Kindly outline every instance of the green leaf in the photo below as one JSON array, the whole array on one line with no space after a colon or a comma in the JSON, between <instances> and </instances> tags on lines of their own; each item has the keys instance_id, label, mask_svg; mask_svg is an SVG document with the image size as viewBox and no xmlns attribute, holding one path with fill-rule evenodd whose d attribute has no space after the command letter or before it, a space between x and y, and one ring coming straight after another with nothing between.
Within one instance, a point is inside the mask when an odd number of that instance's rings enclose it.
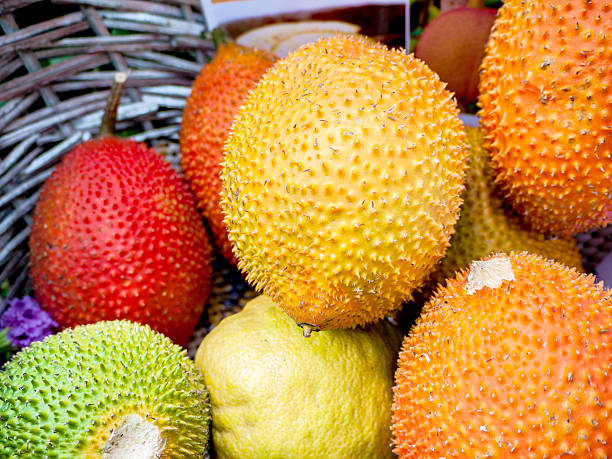
<instances>
[{"instance_id":1,"label":"green leaf","mask_svg":"<svg viewBox=\"0 0 612 459\"><path fill-rule=\"evenodd\" d=\"M42 59L39 61L42 67L48 67L59 63L67 60L76 56L73 54L68 54L70 55L51 57Z\"/></svg>"},{"instance_id":2,"label":"green leaf","mask_svg":"<svg viewBox=\"0 0 612 459\"><path fill-rule=\"evenodd\" d=\"M9 359L15 350L10 342L7 337L9 329L8 327L0 331L0 359L5 361Z\"/></svg>"},{"instance_id":3,"label":"green leaf","mask_svg":"<svg viewBox=\"0 0 612 459\"><path fill-rule=\"evenodd\" d=\"M433 4L429 6L428 11L428 23L434 20L440 13L440 9L434 5Z\"/></svg>"},{"instance_id":4,"label":"green leaf","mask_svg":"<svg viewBox=\"0 0 612 459\"><path fill-rule=\"evenodd\" d=\"M126 129L116 133L116 136L124 138L130 137L137 134L141 133L141 131L134 129Z\"/></svg>"},{"instance_id":5,"label":"green leaf","mask_svg":"<svg viewBox=\"0 0 612 459\"><path fill-rule=\"evenodd\" d=\"M114 36L129 35L133 34L133 31L121 29L111 29L110 32L111 35Z\"/></svg>"},{"instance_id":6,"label":"green leaf","mask_svg":"<svg viewBox=\"0 0 612 459\"><path fill-rule=\"evenodd\" d=\"M7 279L1 284L0 285L0 295L2 298L6 298L8 294L10 289L10 285Z\"/></svg>"},{"instance_id":7,"label":"green leaf","mask_svg":"<svg viewBox=\"0 0 612 459\"><path fill-rule=\"evenodd\" d=\"M471 102L465 106L465 111L466 113L475 114L478 112L479 108L477 104L477 102Z\"/></svg>"}]
</instances>

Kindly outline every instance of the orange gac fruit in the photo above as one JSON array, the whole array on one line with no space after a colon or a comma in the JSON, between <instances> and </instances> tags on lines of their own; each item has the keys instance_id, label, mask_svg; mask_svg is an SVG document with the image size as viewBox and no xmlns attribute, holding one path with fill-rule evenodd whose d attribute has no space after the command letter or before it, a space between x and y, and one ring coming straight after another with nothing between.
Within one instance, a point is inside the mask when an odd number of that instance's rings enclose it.
<instances>
[{"instance_id":1,"label":"orange gac fruit","mask_svg":"<svg viewBox=\"0 0 612 459\"><path fill-rule=\"evenodd\" d=\"M612 223L612 132L611 127L612 87L612 9L609 1L572 0L560 2L509 0L499 10L487 48L481 71L479 100L481 121L497 178L515 210L536 230L558 235L569 235Z\"/></svg>"},{"instance_id":2,"label":"orange gac fruit","mask_svg":"<svg viewBox=\"0 0 612 459\"><path fill-rule=\"evenodd\" d=\"M228 238L219 201L222 187L220 177L223 148L235 115L237 111L250 91L265 72L275 61L275 57L267 51L241 46L234 43L227 43L220 46L216 55L203 69L194 82L184 110L179 138L181 154L181 167L190 187L196 196L197 204L210 225L217 247L222 255L236 266L237 261L233 254L231 244Z\"/></svg>"},{"instance_id":3,"label":"orange gac fruit","mask_svg":"<svg viewBox=\"0 0 612 459\"><path fill-rule=\"evenodd\" d=\"M507 254L497 254L474 263L440 288L424 308L422 315L404 340L395 377L392 426L395 451L401 458L529 457L581 457L604 458L612 455L612 378L612 292L595 283L595 278L539 256L523 252Z\"/></svg>"}]
</instances>

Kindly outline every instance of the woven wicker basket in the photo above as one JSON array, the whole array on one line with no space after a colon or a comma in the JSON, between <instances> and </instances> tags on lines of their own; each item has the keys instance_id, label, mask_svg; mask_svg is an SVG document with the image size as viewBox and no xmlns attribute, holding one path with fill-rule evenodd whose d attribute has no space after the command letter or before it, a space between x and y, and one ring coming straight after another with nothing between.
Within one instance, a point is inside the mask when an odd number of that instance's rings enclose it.
<instances>
[{"instance_id":1,"label":"woven wicker basket","mask_svg":"<svg viewBox=\"0 0 612 459\"><path fill-rule=\"evenodd\" d=\"M32 211L41 185L64 154L80 142L96 135L114 74L118 70L130 72L119 109L117 128L118 134L153 145L177 170L179 166L178 132L183 108L193 80L214 50L206 31L198 0L167 0L163 2L136 0L63 0L59 1L1 0L0 5L0 93L0 238L0 282L5 298L0 299L0 315L9 299L31 293L31 284L28 275L28 240ZM216 263L211 301L216 307L205 309L215 311L211 320L219 320L221 315L238 307L252 292L234 269L219 259ZM206 330L208 318L205 314L190 346L192 354Z\"/></svg>"},{"instance_id":2,"label":"woven wicker basket","mask_svg":"<svg viewBox=\"0 0 612 459\"><path fill-rule=\"evenodd\" d=\"M28 240L32 211L41 185L64 154L80 142L96 134L114 72L129 70L130 74L119 111L117 129L120 134L151 144L178 168L178 134L182 111L192 81L214 49L207 35L198 0L167 0L160 2L141 0L1 0L0 5L0 96L0 243L0 284L4 292L4 299L0 299L0 314L9 299L30 293L31 285L28 276ZM218 258L216 266L212 300L217 321L223 313L236 308L253 293L234 269ZM612 248L612 226L576 236L586 268L590 272ZM203 326L195 334L190 347L191 353L207 329Z\"/></svg>"}]
</instances>

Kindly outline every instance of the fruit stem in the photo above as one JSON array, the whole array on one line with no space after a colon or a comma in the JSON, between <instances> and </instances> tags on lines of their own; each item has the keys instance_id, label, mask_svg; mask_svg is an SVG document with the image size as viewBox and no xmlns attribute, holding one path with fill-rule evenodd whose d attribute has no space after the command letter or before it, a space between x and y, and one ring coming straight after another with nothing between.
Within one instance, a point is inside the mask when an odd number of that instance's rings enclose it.
<instances>
[{"instance_id":1,"label":"fruit stem","mask_svg":"<svg viewBox=\"0 0 612 459\"><path fill-rule=\"evenodd\" d=\"M219 50L220 46L226 44L231 40L228 34L224 29L220 28L213 29L211 34L212 40L215 50Z\"/></svg>"},{"instance_id":2,"label":"fruit stem","mask_svg":"<svg viewBox=\"0 0 612 459\"><path fill-rule=\"evenodd\" d=\"M124 72L115 73L113 82L104 112L98 136L101 137L103 136L114 135L115 131L115 126L117 118L117 112L119 107L124 85L128 78L128 74Z\"/></svg>"},{"instance_id":3,"label":"fruit stem","mask_svg":"<svg viewBox=\"0 0 612 459\"><path fill-rule=\"evenodd\" d=\"M512 281L516 280L511 261L506 254L501 253L482 261L476 260L471 263L470 270L468 274L465 287L468 295L472 295L477 291L485 287L496 288L500 286L503 281Z\"/></svg>"},{"instance_id":4,"label":"fruit stem","mask_svg":"<svg viewBox=\"0 0 612 459\"><path fill-rule=\"evenodd\" d=\"M318 326L304 322L300 323L297 324L302 328L302 333L304 338L309 338L314 330L314 332L317 332L321 330Z\"/></svg>"},{"instance_id":5,"label":"fruit stem","mask_svg":"<svg viewBox=\"0 0 612 459\"><path fill-rule=\"evenodd\" d=\"M162 457L166 444L166 440L162 437L158 427L147 421L137 414L128 414L123 420L122 424L111 431L107 440L102 450L102 459L119 459L127 457L146 459L158 459Z\"/></svg>"}]
</instances>

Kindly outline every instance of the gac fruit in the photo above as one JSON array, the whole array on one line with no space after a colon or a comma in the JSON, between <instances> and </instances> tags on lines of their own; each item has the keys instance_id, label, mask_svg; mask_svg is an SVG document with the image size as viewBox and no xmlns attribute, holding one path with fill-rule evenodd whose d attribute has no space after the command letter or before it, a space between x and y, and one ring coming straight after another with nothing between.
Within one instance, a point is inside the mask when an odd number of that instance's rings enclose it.
<instances>
[{"instance_id":1,"label":"gac fruit","mask_svg":"<svg viewBox=\"0 0 612 459\"><path fill-rule=\"evenodd\" d=\"M612 371L612 292L595 283L595 277L527 252L497 254L474 263L441 288L425 306L422 315L404 340L395 377L392 430L396 454L401 458L484 458L578 457L607 458L612 456L612 385L610 375Z\"/></svg>"},{"instance_id":2,"label":"gac fruit","mask_svg":"<svg viewBox=\"0 0 612 459\"><path fill-rule=\"evenodd\" d=\"M147 326L125 321L113 321L84 325L62 331L18 352L0 371L0 458L162 458L185 459L205 456L209 443L211 413L209 395L204 379L184 350Z\"/></svg>"},{"instance_id":3,"label":"gac fruit","mask_svg":"<svg viewBox=\"0 0 612 459\"><path fill-rule=\"evenodd\" d=\"M197 200L197 205L208 222L212 231L217 249L226 259L235 265L236 261L223 219L223 215L220 206L220 195L222 187L220 176L223 148L236 112L248 94L263 74L275 62L275 57L268 52L231 43L221 44L214 58L202 68L200 75L195 79L184 109L179 137L181 156L181 168L188 183Z\"/></svg>"},{"instance_id":4,"label":"gac fruit","mask_svg":"<svg viewBox=\"0 0 612 459\"><path fill-rule=\"evenodd\" d=\"M187 185L159 154L142 143L114 137L103 137L82 143L68 153L44 184L34 210L30 241L30 270L36 298L62 328L105 320L126 319L146 324L170 337L179 344L186 344L202 312L210 291L212 246Z\"/></svg>"},{"instance_id":5,"label":"gac fruit","mask_svg":"<svg viewBox=\"0 0 612 459\"><path fill-rule=\"evenodd\" d=\"M261 79L238 112L226 145L226 155L222 174L225 221L242 270L255 287L274 299L297 322L310 329L350 328L376 321L401 307L430 272L445 250L459 213L466 160L465 135L454 100L434 72L417 59L401 50L393 50L360 36L340 35L305 46L276 63Z\"/></svg>"},{"instance_id":6,"label":"gac fruit","mask_svg":"<svg viewBox=\"0 0 612 459\"><path fill-rule=\"evenodd\" d=\"M569 0L558 2L507 0L499 10L482 65L479 102L481 122L497 179L512 206L533 229L555 235L570 235L612 223L612 129L612 85L612 9L609 1Z\"/></svg>"}]
</instances>

